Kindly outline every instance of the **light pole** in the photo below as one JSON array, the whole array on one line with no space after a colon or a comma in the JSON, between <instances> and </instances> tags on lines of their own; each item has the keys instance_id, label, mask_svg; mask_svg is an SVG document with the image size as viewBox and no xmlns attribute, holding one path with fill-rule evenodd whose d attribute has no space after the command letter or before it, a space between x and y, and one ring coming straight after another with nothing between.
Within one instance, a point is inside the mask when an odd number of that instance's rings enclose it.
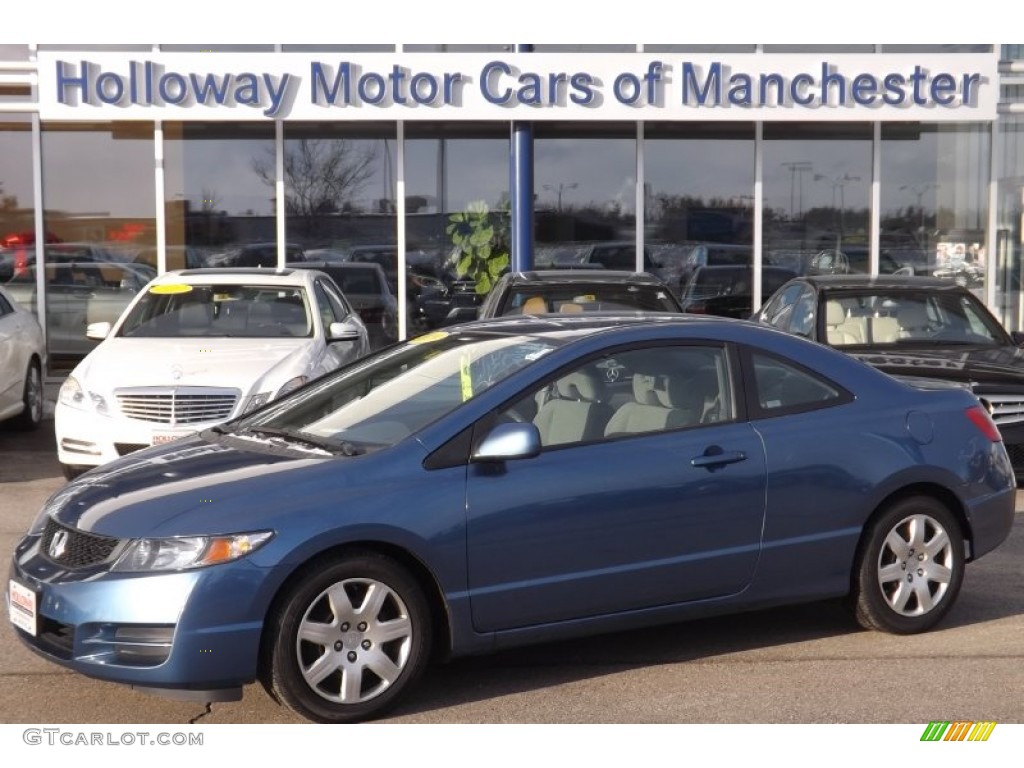
<instances>
[{"instance_id":1,"label":"light pole","mask_svg":"<svg viewBox=\"0 0 1024 768\"><path fill-rule=\"evenodd\" d=\"M908 190L913 192L916 196L917 200L917 206L919 210L919 235L923 240L925 235L925 216L923 206L923 197L929 190L938 189L939 184L932 182L928 183L923 183L907 185L901 185L899 188L900 191Z\"/></svg>"},{"instance_id":2,"label":"light pole","mask_svg":"<svg viewBox=\"0 0 1024 768\"><path fill-rule=\"evenodd\" d=\"M788 169L791 173L791 190L790 213L790 219L793 220L794 204L794 200L795 192L797 187L796 178L799 173L800 178L799 187L799 217L803 218L803 205L802 182L803 174L812 170L813 164L808 161L794 161L781 163L782 167Z\"/></svg>"},{"instance_id":3,"label":"light pole","mask_svg":"<svg viewBox=\"0 0 1024 768\"><path fill-rule=\"evenodd\" d=\"M838 216L838 230L841 237L844 232L845 196L845 188L846 184L852 181L860 181L861 177L845 173L840 176L833 177L822 174L815 174L813 178L816 181L826 181L832 186L832 205L835 221L836 195L836 190L839 189L840 199L840 204Z\"/></svg>"},{"instance_id":4,"label":"light pole","mask_svg":"<svg viewBox=\"0 0 1024 768\"><path fill-rule=\"evenodd\" d=\"M573 182L568 184L560 183L556 186L549 184L544 184L543 189L556 192L557 196L557 209L560 214L562 211L562 199L564 191L574 189L578 187L578 182Z\"/></svg>"}]
</instances>

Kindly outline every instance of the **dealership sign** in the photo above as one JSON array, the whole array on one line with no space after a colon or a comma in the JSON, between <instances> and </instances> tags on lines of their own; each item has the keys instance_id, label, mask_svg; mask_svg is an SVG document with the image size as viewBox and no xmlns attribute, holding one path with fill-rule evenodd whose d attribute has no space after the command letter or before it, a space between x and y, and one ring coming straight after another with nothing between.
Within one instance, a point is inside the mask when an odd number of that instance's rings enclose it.
<instances>
[{"instance_id":1,"label":"dealership sign","mask_svg":"<svg viewBox=\"0 0 1024 768\"><path fill-rule=\"evenodd\" d=\"M908 55L878 54L753 54L691 57L678 54L345 54L179 53L123 54L59 52L39 54L39 106L43 120L659 120L901 120L944 121L995 120L998 78L996 54Z\"/></svg>"}]
</instances>

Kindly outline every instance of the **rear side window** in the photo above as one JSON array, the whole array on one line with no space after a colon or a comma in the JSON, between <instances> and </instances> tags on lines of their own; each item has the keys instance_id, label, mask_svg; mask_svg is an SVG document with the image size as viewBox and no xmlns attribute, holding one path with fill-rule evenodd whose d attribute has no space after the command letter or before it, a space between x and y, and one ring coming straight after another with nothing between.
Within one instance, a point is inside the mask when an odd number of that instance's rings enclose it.
<instances>
[{"instance_id":1,"label":"rear side window","mask_svg":"<svg viewBox=\"0 0 1024 768\"><path fill-rule=\"evenodd\" d=\"M846 391L815 374L775 357L752 352L750 357L757 408L763 415L772 415L813 410L847 402L852 398Z\"/></svg>"}]
</instances>

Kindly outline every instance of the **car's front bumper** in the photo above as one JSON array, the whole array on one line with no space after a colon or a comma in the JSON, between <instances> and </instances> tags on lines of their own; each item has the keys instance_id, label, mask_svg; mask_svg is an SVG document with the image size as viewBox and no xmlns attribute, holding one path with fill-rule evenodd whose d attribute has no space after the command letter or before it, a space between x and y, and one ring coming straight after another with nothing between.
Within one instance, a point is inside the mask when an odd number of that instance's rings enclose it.
<instances>
[{"instance_id":1,"label":"car's front bumper","mask_svg":"<svg viewBox=\"0 0 1024 768\"><path fill-rule=\"evenodd\" d=\"M223 420L172 426L167 424L129 419L119 414L103 414L71 407L58 403L55 410L55 430L58 458L61 464L75 466L100 466L135 451L192 434L217 424Z\"/></svg>"},{"instance_id":2,"label":"car's front bumper","mask_svg":"<svg viewBox=\"0 0 1024 768\"><path fill-rule=\"evenodd\" d=\"M36 633L15 628L21 642L48 660L88 676L206 701L237 699L242 686L256 679L263 611L252 603L266 572L244 560L211 568L155 574L118 573L63 570L39 553L40 536L28 536L17 546L8 577L36 593ZM6 600L10 603L10 588L5 584Z\"/></svg>"}]
</instances>

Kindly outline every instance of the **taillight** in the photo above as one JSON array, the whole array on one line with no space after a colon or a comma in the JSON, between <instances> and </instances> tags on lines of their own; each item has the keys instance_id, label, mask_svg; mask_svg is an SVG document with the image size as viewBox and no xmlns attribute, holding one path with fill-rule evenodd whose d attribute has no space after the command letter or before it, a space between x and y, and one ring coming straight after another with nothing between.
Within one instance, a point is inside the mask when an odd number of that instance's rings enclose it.
<instances>
[{"instance_id":1,"label":"taillight","mask_svg":"<svg viewBox=\"0 0 1024 768\"><path fill-rule=\"evenodd\" d=\"M993 442L1000 442L1002 439L997 427L985 408L980 404L969 408L965 412L967 417L987 438Z\"/></svg>"}]
</instances>

